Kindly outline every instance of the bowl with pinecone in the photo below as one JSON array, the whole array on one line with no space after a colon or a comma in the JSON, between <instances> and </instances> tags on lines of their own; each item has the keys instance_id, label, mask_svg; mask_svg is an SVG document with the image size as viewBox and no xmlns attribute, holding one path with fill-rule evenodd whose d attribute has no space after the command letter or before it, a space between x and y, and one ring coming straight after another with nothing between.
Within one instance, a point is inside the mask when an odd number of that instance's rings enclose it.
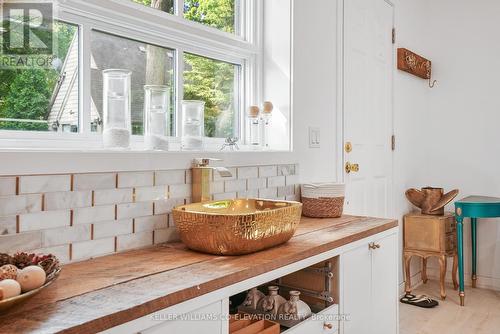
<instances>
[{"instance_id":1,"label":"bowl with pinecone","mask_svg":"<svg viewBox=\"0 0 500 334\"><path fill-rule=\"evenodd\" d=\"M61 270L59 261L53 254L39 254L19 252L12 255L4 253L0 253L0 313L20 303L25 301L45 288L55 281Z\"/></svg>"}]
</instances>

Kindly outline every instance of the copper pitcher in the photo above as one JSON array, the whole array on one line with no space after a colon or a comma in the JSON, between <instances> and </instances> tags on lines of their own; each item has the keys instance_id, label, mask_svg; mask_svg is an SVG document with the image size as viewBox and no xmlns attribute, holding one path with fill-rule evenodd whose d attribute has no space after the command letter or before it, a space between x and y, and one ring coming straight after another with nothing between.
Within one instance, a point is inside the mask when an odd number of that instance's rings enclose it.
<instances>
[{"instance_id":1,"label":"copper pitcher","mask_svg":"<svg viewBox=\"0 0 500 334\"><path fill-rule=\"evenodd\" d=\"M443 188L425 187L420 190L412 188L407 190L405 194L408 200L414 205L420 208L422 214L433 215L444 215L444 207L457 196L459 190L455 189L445 194Z\"/></svg>"}]
</instances>

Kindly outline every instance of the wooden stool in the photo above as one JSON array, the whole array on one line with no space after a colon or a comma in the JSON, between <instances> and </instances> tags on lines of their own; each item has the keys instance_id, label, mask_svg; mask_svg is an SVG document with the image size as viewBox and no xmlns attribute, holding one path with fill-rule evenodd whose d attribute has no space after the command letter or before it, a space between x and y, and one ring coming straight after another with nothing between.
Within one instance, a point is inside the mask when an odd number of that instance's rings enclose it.
<instances>
[{"instance_id":1,"label":"wooden stool","mask_svg":"<svg viewBox=\"0 0 500 334\"><path fill-rule=\"evenodd\" d=\"M422 267L421 276L424 283L428 281L426 270L428 258L433 256L438 257L440 265L440 294L443 301L446 297L445 286L445 279L447 263L447 257L453 257L453 267L452 276L454 288L458 289L457 276L458 260L456 244L456 223L453 213L446 213L442 216L425 215L418 213L411 213L404 216L404 260L406 277L405 288L407 293L411 293L411 284L410 263L412 256L418 256L422 258Z\"/></svg>"}]
</instances>

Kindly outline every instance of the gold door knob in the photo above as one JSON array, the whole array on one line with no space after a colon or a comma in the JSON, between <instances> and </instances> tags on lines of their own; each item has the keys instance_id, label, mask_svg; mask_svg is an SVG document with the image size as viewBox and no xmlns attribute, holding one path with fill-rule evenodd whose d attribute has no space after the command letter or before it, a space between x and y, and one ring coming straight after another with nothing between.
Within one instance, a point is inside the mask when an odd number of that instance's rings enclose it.
<instances>
[{"instance_id":1,"label":"gold door knob","mask_svg":"<svg viewBox=\"0 0 500 334\"><path fill-rule=\"evenodd\" d=\"M324 323L324 328L330 330L334 327L333 326L331 323Z\"/></svg>"},{"instance_id":2,"label":"gold door knob","mask_svg":"<svg viewBox=\"0 0 500 334\"><path fill-rule=\"evenodd\" d=\"M351 172L359 172L359 164L354 163L346 162L345 167L345 171L348 175Z\"/></svg>"},{"instance_id":3,"label":"gold door knob","mask_svg":"<svg viewBox=\"0 0 500 334\"><path fill-rule=\"evenodd\" d=\"M368 246L370 247L368 248L374 250L380 248L380 244L377 244L373 242L371 242Z\"/></svg>"}]
</instances>

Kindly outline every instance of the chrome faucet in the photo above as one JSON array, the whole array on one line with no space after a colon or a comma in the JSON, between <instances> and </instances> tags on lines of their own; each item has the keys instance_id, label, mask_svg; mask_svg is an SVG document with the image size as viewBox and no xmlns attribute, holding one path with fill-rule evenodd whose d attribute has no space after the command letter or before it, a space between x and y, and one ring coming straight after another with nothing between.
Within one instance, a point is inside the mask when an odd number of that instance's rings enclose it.
<instances>
[{"instance_id":1,"label":"chrome faucet","mask_svg":"<svg viewBox=\"0 0 500 334\"><path fill-rule=\"evenodd\" d=\"M222 161L221 159L205 158L197 158L199 159L194 159L191 170L192 170L192 200L194 203L208 201L212 199L212 197L210 189L211 185L211 179L212 171L216 173L221 177L231 177L232 173L228 169L224 167L214 167L210 166L210 162L217 161Z\"/></svg>"}]
</instances>

